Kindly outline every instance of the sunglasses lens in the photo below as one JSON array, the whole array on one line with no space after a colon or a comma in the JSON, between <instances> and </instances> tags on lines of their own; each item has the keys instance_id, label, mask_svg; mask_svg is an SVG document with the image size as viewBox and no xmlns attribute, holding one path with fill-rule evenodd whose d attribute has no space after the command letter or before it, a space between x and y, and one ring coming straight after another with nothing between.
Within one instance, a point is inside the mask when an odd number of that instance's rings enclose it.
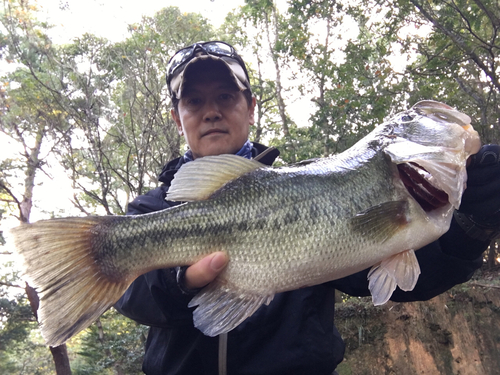
<instances>
[{"instance_id":1,"label":"sunglasses lens","mask_svg":"<svg viewBox=\"0 0 500 375\"><path fill-rule=\"evenodd\" d=\"M181 50L174 55L170 61L167 67L167 70L168 74L172 74L178 66L188 59L192 52L192 47L189 47L182 50Z\"/></svg>"},{"instance_id":2,"label":"sunglasses lens","mask_svg":"<svg viewBox=\"0 0 500 375\"><path fill-rule=\"evenodd\" d=\"M234 53L234 49L230 46L224 43L220 42L209 42L205 44L204 43L203 48L209 53L211 53L225 56L232 57Z\"/></svg>"}]
</instances>

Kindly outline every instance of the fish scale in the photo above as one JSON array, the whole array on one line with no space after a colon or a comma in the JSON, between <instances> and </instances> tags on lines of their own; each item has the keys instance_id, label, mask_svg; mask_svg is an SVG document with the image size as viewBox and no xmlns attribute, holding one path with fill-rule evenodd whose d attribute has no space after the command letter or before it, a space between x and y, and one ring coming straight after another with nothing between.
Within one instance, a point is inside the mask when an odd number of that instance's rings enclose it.
<instances>
[{"instance_id":1,"label":"fish scale","mask_svg":"<svg viewBox=\"0 0 500 375\"><path fill-rule=\"evenodd\" d=\"M43 335L49 345L56 346L86 327L117 301L136 277L151 270L192 264L214 251L225 251L229 258L229 264L216 279L193 298L189 306L197 306L193 314L194 325L207 335L214 336L232 330L264 304L269 304L275 294L340 278L370 267L369 286L375 304L385 303L398 285L404 290L413 290L420 271L414 251L437 239L448 230L454 208L458 206L466 181L465 163L468 156L478 151L480 142L467 116L442 103L423 101L381 125L347 151L327 158L312 160L285 167L274 168L233 155L223 155L201 158L185 164L176 174L167 196L168 200L187 202L165 210L140 216L68 218L48 220L21 226L13 230L16 247L25 260L26 274L41 294L40 321ZM420 173L440 196L449 197L448 201L422 202L428 195L419 181ZM398 169L397 165L410 163L413 167ZM408 173L403 182L401 173Z\"/></svg>"}]
</instances>

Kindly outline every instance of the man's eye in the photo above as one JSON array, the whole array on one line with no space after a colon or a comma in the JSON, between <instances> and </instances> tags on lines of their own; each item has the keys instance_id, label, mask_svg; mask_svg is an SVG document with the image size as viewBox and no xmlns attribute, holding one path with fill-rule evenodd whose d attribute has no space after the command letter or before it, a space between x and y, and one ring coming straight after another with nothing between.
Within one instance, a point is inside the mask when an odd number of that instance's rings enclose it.
<instances>
[{"instance_id":1,"label":"man's eye","mask_svg":"<svg viewBox=\"0 0 500 375\"><path fill-rule=\"evenodd\" d=\"M201 103L201 99L197 98L188 98L187 101L188 104L191 105L197 105Z\"/></svg>"}]
</instances>

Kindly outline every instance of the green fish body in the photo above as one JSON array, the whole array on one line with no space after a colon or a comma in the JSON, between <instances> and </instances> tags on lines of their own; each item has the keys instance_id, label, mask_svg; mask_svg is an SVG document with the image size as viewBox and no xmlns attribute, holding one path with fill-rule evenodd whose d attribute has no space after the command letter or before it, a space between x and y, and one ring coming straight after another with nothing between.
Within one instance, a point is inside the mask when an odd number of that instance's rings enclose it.
<instances>
[{"instance_id":1,"label":"green fish body","mask_svg":"<svg viewBox=\"0 0 500 375\"><path fill-rule=\"evenodd\" d=\"M424 101L379 126L350 149L338 155L278 168L264 166L257 161L230 155L205 157L186 164L176 174L166 199L187 202L169 209L145 215L53 219L20 226L13 231L17 248L25 260L27 274L41 295L40 320L43 334L49 346L59 345L90 324L116 302L136 277L151 270L191 264L216 250L226 252L231 260L219 277L193 298L189 306L198 306L194 312L194 324L205 334L213 336L228 332L252 314L263 304L268 304L276 293L318 284L343 277L370 267L369 283L375 305L385 303L397 286L404 290L413 290L420 272L414 251L437 239L448 230L454 208L458 208L466 180L465 164L468 156L478 151L480 142L467 116L441 103Z\"/></svg>"}]
</instances>

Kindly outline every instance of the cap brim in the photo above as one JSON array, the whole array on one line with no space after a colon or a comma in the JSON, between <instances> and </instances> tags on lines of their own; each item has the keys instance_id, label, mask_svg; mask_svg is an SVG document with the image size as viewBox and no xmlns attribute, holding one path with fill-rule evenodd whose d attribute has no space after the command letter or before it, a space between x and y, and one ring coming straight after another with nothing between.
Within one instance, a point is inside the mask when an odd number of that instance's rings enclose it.
<instances>
[{"instance_id":1,"label":"cap brim","mask_svg":"<svg viewBox=\"0 0 500 375\"><path fill-rule=\"evenodd\" d=\"M194 66L208 60L215 61L227 68L230 77L238 88L242 91L250 89L250 85L247 79L245 71L235 59L228 57L220 57L212 55L201 55L194 58L186 64L180 72L174 76L172 78L170 82L170 88L173 95L179 100L182 96L182 91L184 88L186 81L185 77L188 77Z\"/></svg>"}]
</instances>

